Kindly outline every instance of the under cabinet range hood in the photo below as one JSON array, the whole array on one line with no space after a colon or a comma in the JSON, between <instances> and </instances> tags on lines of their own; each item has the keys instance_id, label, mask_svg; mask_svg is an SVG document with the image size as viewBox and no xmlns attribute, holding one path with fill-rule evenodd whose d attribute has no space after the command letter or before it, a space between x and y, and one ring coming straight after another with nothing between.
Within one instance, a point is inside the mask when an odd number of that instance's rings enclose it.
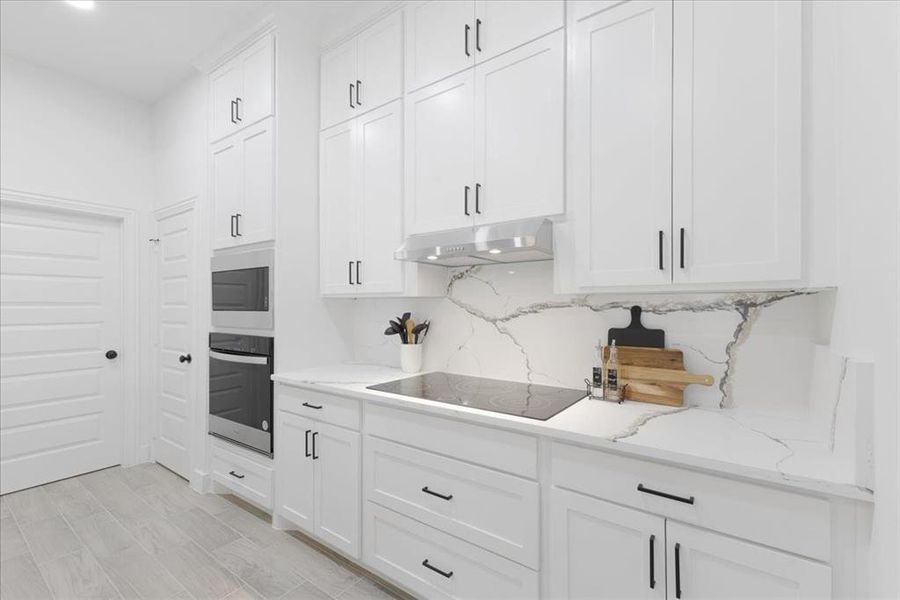
<instances>
[{"instance_id":1,"label":"under cabinet range hood","mask_svg":"<svg viewBox=\"0 0 900 600\"><path fill-rule=\"evenodd\" d=\"M494 224L441 232L410 235L404 245L395 252L394 256L397 260L452 267L553 260L552 239L552 222L547 218Z\"/></svg>"}]
</instances>

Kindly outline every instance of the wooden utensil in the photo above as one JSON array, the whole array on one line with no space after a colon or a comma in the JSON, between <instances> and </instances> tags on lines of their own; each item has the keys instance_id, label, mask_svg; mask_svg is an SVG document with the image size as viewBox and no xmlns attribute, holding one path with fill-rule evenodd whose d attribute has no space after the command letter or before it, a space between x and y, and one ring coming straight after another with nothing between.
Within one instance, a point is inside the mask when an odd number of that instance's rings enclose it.
<instances>
[{"instance_id":1,"label":"wooden utensil","mask_svg":"<svg viewBox=\"0 0 900 600\"><path fill-rule=\"evenodd\" d=\"M617 346L619 365L618 380L624 391L624 399L673 406L683 406L683 390L690 384L710 386L714 384L713 376L689 373L684 370L682 351L656 348ZM609 347L605 347L603 357L604 363L608 359Z\"/></svg>"},{"instance_id":2,"label":"wooden utensil","mask_svg":"<svg viewBox=\"0 0 900 600\"><path fill-rule=\"evenodd\" d=\"M408 319L405 323L406 329L406 336L407 342L405 343L411 344L415 344L415 339L414 334L415 324L412 319Z\"/></svg>"},{"instance_id":3,"label":"wooden utensil","mask_svg":"<svg viewBox=\"0 0 900 600\"><path fill-rule=\"evenodd\" d=\"M665 348L665 334L664 330L658 329L648 329L641 324L641 315L642 309L636 305L631 307L631 322L626 328L610 328L608 331L608 344L611 346L614 340L617 347L646 347Z\"/></svg>"}]
</instances>

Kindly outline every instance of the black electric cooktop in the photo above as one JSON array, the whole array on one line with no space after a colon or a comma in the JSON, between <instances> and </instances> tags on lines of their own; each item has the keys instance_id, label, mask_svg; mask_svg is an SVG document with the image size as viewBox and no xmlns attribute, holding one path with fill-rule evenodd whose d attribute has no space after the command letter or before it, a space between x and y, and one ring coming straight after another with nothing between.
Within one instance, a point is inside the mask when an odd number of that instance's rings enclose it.
<instances>
[{"instance_id":1,"label":"black electric cooktop","mask_svg":"<svg viewBox=\"0 0 900 600\"><path fill-rule=\"evenodd\" d=\"M586 396L585 390L580 390L473 377L439 372L434 372L370 386L368 389L417 398L540 420L546 420L572 405Z\"/></svg>"}]
</instances>

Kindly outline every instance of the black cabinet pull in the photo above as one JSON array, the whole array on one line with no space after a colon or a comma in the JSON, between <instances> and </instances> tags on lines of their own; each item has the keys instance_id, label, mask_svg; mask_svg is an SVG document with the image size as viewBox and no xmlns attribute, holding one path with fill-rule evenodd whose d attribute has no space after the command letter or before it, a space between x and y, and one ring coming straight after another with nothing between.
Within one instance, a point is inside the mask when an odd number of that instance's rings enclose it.
<instances>
[{"instance_id":1,"label":"black cabinet pull","mask_svg":"<svg viewBox=\"0 0 900 600\"><path fill-rule=\"evenodd\" d=\"M229 476L230 475L238 479L242 479L246 476L244 475L238 474L233 470L229 472Z\"/></svg>"},{"instance_id":2,"label":"black cabinet pull","mask_svg":"<svg viewBox=\"0 0 900 600\"><path fill-rule=\"evenodd\" d=\"M664 242L664 233L661 229L658 232L658 266L659 270L664 270L664 250L663 246Z\"/></svg>"},{"instance_id":3,"label":"black cabinet pull","mask_svg":"<svg viewBox=\"0 0 900 600\"><path fill-rule=\"evenodd\" d=\"M428 559L424 559L422 563L423 566L447 578L453 577L453 571L446 572L434 566L429 563Z\"/></svg>"},{"instance_id":4,"label":"black cabinet pull","mask_svg":"<svg viewBox=\"0 0 900 600\"><path fill-rule=\"evenodd\" d=\"M476 19L476 37L475 46L477 51L480 52L482 51L480 44L480 31L482 23L481 19Z\"/></svg>"},{"instance_id":5,"label":"black cabinet pull","mask_svg":"<svg viewBox=\"0 0 900 600\"><path fill-rule=\"evenodd\" d=\"M352 285L354 284L353 279L353 261L348 261L348 282L351 286Z\"/></svg>"},{"instance_id":6,"label":"black cabinet pull","mask_svg":"<svg viewBox=\"0 0 900 600\"><path fill-rule=\"evenodd\" d=\"M695 501L694 495L687 498L647 488L642 484L638 484L637 490L644 493L661 497L679 502L693 505Z\"/></svg>"},{"instance_id":7,"label":"black cabinet pull","mask_svg":"<svg viewBox=\"0 0 900 600\"><path fill-rule=\"evenodd\" d=\"M238 238L242 236L242 234L240 230L240 226L242 214L241 213L237 213L236 215L235 213L235 234Z\"/></svg>"},{"instance_id":8,"label":"black cabinet pull","mask_svg":"<svg viewBox=\"0 0 900 600\"><path fill-rule=\"evenodd\" d=\"M470 186L464 186L464 213L466 216L470 216L468 205L469 200L469 196Z\"/></svg>"},{"instance_id":9,"label":"black cabinet pull","mask_svg":"<svg viewBox=\"0 0 900 600\"><path fill-rule=\"evenodd\" d=\"M192 357L190 353L186 354L184 354L179 356L179 362L182 363L186 363L190 364L192 361Z\"/></svg>"},{"instance_id":10,"label":"black cabinet pull","mask_svg":"<svg viewBox=\"0 0 900 600\"><path fill-rule=\"evenodd\" d=\"M231 121L233 124L237 122L236 119L236 100L232 100L231 103Z\"/></svg>"},{"instance_id":11,"label":"black cabinet pull","mask_svg":"<svg viewBox=\"0 0 900 600\"><path fill-rule=\"evenodd\" d=\"M310 436L311 430L306 430L305 433L305 457L309 457L311 456L310 449Z\"/></svg>"},{"instance_id":12,"label":"black cabinet pull","mask_svg":"<svg viewBox=\"0 0 900 600\"><path fill-rule=\"evenodd\" d=\"M481 187L482 187L480 183L476 183L475 192L475 210L476 214L481 214L480 207L480 191Z\"/></svg>"},{"instance_id":13,"label":"black cabinet pull","mask_svg":"<svg viewBox=\"0 0 900 600\"><path fill-rule=\"evenodd\" d=\"M235 237L235 215L231 215L230 221L231 231L230 233L231 237Z\"/></svg>"},{"instance_id":14,"label":"black cabinet pull","mask_svg":"<svg viewBox=\"0 0 900 600\"><path fill-rule=\"evenodd\" d=\"M320 457L317 452L317 436L320 434L317 431L312 433L312 459L316 460Z\"/></svg>"},{"instance_id":15,"label":"black cabinet pull","mask_svg":"<svg viewBox=\"0 0 900 600\"><path fill-rule=\"evenodd\" d=\"M357 107L362 105L362 104L360 100L360 93L362 81L358 80L356 82L355 98Z\"/></svg>"},{"instance_id":16,"label":"black cabinet pull","mask_svg":"<svg viewBox=\"0 0 900 600\"><path fill-rule=\"evenodd\" d=\"M655 589L655 553L654 551L655 535L651 535L649 539L649 585L650 589Z\"/></svg>"},{"instance_id":17,"label":"black cabinet pull","mask_svg":"<svg viewBox=\"0 0 900 600\"><path fill-rule=\"evenodd\" d=\"M360 272L361 265L361 261L355 261L356 263L356 283L358 284L362 284Z\"/></svg>"},{"instance_id":18,"label":"black cabinet pull","mask_svg":"<svg viewBox=\"0 0 900 600\"><path fill-rule=\"evenodd\" d=\"M350 83L352 84L349 84L349 104L351 108L355 108L353 99L354 97L354 84Z\"/></svg>"},{"instance_id":19,"label":"black cabinet pull","mask_svg":"<svg viewBox=\"0 0 900 600\"><path fill-rule=\"evenodd\" d=\"M685 268L685 229L680 227L680 268L683 269Z\"/></svg>"},{"instance_id":20,"label":"black cabinet pull","mask_svg":"<svg viewBox=\"0 0 900 600\"><path fill-rule=\"evenodd\" d=\"M447 501L451 500L454 496L452 494L448 495L444 495L431 490L426 486L421 489L422 493L423 492Z\"/></svg>"},{"instance_id":21,"label":"black cabinet pull","mask_svg":"<svg viewBox=\"0 0 900 600\"><path fill-rule=\"evenodd\" d=\"M324 407L321 405L317 405L311 404L307 402L303 402L302 405L306 407L318 410L322 409Z\"/></svg>"},{"instance_id":22,"label":"black cabinet pull","mask_svg":"<svg viewBox=\"0 0 900 600\"><path fill-rule=\"evenodd\" d=\"M675 593L676 599L680 599L682 594L681 585L680 560L680 543L675 543L674 547L675 569Z\"/></svg>"},{"instance_id":23,"label":"black cabinet pull","mask_svg":"<svg viewBox=\"0 0 900 600\"><path fill-rule=\"evenodd\" d=\"M466 57L467 56L471 56L470 52L469 51L469 34L471 27L467 24L465 24L465 29L464 27L465 35L465 47L464 45Z\"/></svg>"},{"instance_id":24,"label":"black cabinet pull","mask_svg":"<svg viewBox=\"0 0 900 600\"><path fill-rule=\"evenodd\" d=\"M240 122L242 121L241 113L241 109L242 99L243 98L237 97L235 101L235 113L237 121Z\"/></svg>"}]
</instances>

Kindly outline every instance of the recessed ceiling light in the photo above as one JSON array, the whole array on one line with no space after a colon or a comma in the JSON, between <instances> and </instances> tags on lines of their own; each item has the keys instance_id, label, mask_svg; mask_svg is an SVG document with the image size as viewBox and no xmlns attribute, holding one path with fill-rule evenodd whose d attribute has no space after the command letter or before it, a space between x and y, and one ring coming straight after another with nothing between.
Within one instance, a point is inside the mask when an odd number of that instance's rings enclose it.
<instances>
[{"instance_id":1,"label":"recessed ceiling light","mask_svg":"<svg viewBox=\"0 0 900 600\"><path fill-rule=\"evenodd\" d=\"M501 249L497 248L493 248L489 250L490 255L491 254L497 254L501 253Z\"/></svg>"},{"instance_id":2,"label":"recessed ceiling light","mask_svg":"<svg viewBox=\"0 0 900 600\"><path fill-rule=\"evenodd\" d=\"M67 4L81 10L92 10L95 6L95 0L65 0Z\"/></svg>"}]
</instances>

